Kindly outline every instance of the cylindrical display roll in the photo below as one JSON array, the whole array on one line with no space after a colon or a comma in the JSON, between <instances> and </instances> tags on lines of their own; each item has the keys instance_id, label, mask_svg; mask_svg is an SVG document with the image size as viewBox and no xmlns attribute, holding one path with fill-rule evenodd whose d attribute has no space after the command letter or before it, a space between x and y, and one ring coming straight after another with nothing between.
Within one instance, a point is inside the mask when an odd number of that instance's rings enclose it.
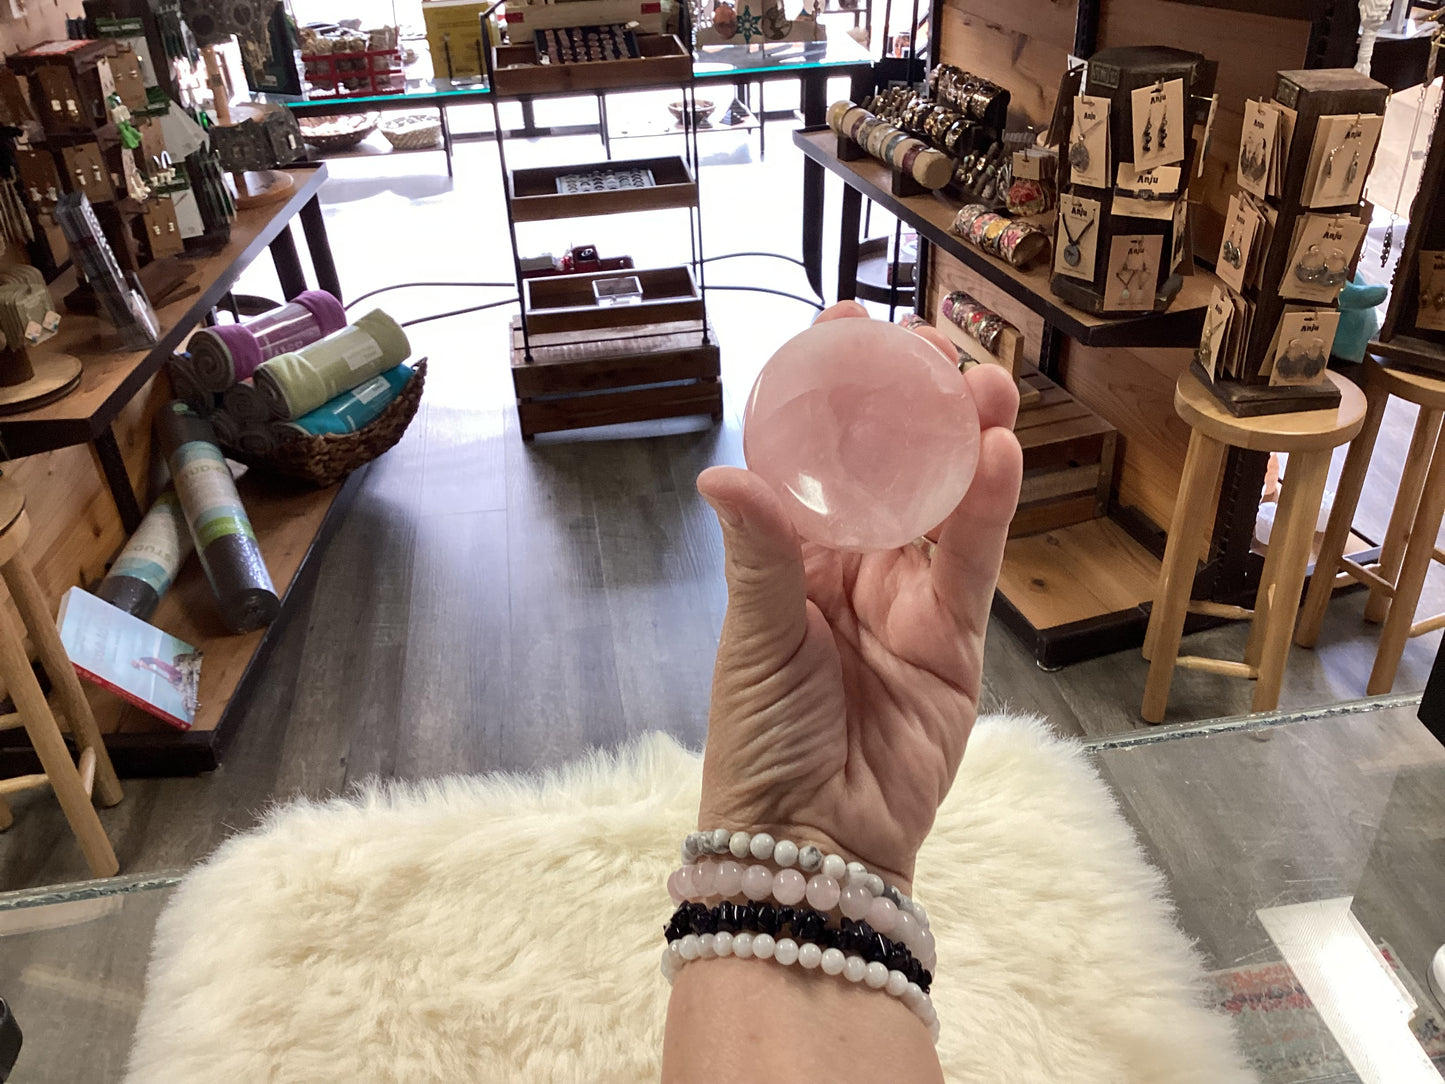
<instances>
[{"instance_id":1,"label":"cylindrical display roll","mask_svg":"<svg viewBox=\"0 0 1445 1084\"><path fill-rule=\"evenodd\" d=\"M337 435L355 432L376 419L397 396L411 378L413 371L409 366L399 365L329 401L322 406L291 422L277 423L277 427L293 430L298 436Z\"/></svg>"},{"instance_id":2,"label":"cylindrical display roll","mask_svg":"<svg viewBox=\"0 0 1445 1084\"><path fill-rule=\"evenodd\" d=\"M404 361L411 350L405 333L399 324L380 310L374 310L357 320L354 326L339 331L300 351L284 354L263 363L254 373L254 384L271 405L273 416L293 420Z\"/></svg>"},{"instance_id":3,"label":"cylindrical display roll","mask_svg":"<svg viewBox=\"0 0 1445 1084\"><path fill-rule=\"evenodd\" d=\"M224 410L220 410L208 416L220 445L232 448L238 447L238 440L241 427L234 417Z\"/></svg>"},{"instance_id":4,"label":"cylindrical display roll","mask_svg":"<svg viewBox=\"0 0 1445 1084\"><path fill-rule=\"evenodd\" d=\"M217 599L223 620L233 632L241 633L268 625L279 614L279 601L252 528L210 424L182 403L173 402L157 414L157 438L169 467L199 557Z\"/></svg>"},{"instance_id":5,"label":"cylindrical display roll","mask_svg":"<svg viewBox=\"0 0 1445 1084\"><path fill-rule=\"evenodd\" d=\"M195 375L194 368L186 356L178 354L169 358L168 371L173 395L199 413L208 415L214 408L214 396L201 386Z\"/></svg>"},{"instance_id":6,"label":"cylindrical display roll","mask_svg":"<svg viewBox=\"0 0 1445 1084\"><path fill-rule=\"evenodd\" d=\"M264 456L274 452L283 439L282 434L288 439L299 439L299 434L287 428L291 423L275 421L244 426L239 430L237 447L245 454L259 456Z\"/></svg>"},{"instance_id":7,"label":"cylindrical display roll","mask_svg":"<svg viewBox=\"0 0 1445 1084\"><path fill-rule=\"evenodd\" d=\"M198 381L209 390L218 393L252 376L256 368L267 359L305 347L346 326L345 312L339 300L325 291L307 290L286 304L239 324L220 325L198 331L192 338L189 347Z\"/></svg>"},{"instance_id":8,"label":"cylindrical display roll","mask_svg":"<svg viewBox=\"0 0 1445 1084\"><path fill-rule=\"evenodd\" d=\"M195 547L177 493L169 487L156 500L97 589L98 596L113 605L143 620L149 620L161 598L172 584L181 566Z\"/></svg>"},{"instance_id":9,"label":"cylindrical display roll","mask_svg":"<svg viewBox=\"0 0 1445 1084\"><path fill-rule=\"evenodd\" d=\"M271 406L268 400L254 385L253 381L245 381L235 385L226 391L223 397L223 407L239 425L265 422L272 419Z\"/></svg>"}]
</instances>

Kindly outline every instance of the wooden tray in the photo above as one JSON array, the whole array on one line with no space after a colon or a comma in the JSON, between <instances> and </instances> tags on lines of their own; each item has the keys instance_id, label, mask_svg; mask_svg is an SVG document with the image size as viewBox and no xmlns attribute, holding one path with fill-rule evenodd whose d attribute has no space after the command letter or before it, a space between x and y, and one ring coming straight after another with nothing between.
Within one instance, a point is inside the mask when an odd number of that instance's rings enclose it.
<instances>
[{"instance_id":1,"label":"wooden tray","mask_svg":"<svg viewBox=\"0 0 1445 1084\"><path fill-rule=\"evenodd\" d=\"M689 267L670 267L650 270L633 270L544 277L524 280L524 303L529 333L536 334L629 326L687 320L703 320L705 312L700 292ZM643 300L638 304L606 306L596 304L592 285L595 280L613 278L620 275L637 276L643 288Z\"/></svg>"},{"instance_id":2,"label":"wooden tray","mask_svg":"<svg viewBox=\"0 0 1445 1084\"><path fill-rule=\"evenodd\" d=\"M493 63L496 92L501 95L559 94L618 88L639 88L651 86L680 86L691 82L693 57L676 35L639 35L637 40L641 57L629 59L552 65L540 64L535 44L529 43L493 47Z\"/></svg>"},{"instance_id":3,"label":"wooden tray","mask_svg":"<svg viewBox=\"0 0 1445 1084\"><path fill-rule=\"evenodd\" d=\"M646 210L693 207L697 204L698 188L692 172L680 156L587 163L578 165L525 169L511 171L512 210L516 221L532 221L626 213ZM559 194L555 183L559 176L602 170L621 170L646 168L652 172L655 183L651 188L629 188L581 194Z\"/></svg>"}]
</instances>

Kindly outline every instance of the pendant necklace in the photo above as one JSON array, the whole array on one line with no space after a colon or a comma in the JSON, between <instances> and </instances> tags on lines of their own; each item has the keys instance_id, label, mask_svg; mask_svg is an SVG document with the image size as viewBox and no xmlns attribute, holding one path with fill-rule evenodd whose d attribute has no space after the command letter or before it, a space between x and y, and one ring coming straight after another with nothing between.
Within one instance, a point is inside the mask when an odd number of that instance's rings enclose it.
<instances>
[{"instance_id":1,"label":"pendant necklace","mask_svg":"<svg viewBox=\"0 0 1445 1084\"><path fill-rule=\"evenodd\" d=\"M1121 299L1126 301L1131 299L1134 280L1146 268L1130 266L1127 257L1125 262L1114 275L1122 284Z\"/></svg>"},{"instance_id":2,"label":"pendant necklace","mask_svg":"<svg viewBox=\"0 0 1445 1084\"><path fill-rule=\"evenodd\" d=\"M1069 160L1072 167L1079 172L1086 172L1089 168L1092 159L1087 143L1088 138L1103 122L1105 118L1101 117L1095 119L1094 123L1085 130L1076 119L1075 126L1079 132L1069 151Z\"/></svg>"},{"instance_id":3,"label":"pendant necklace","mask_svg":"<svg viewBox=\"0 0 1445 1084\"><path fill-rule=\"evenodd\" d=\"M1409 163L1413 161L1416 143L1427 97L1427 91L1434 80L1441 37L1445 32L1445 26L1435 30L1431 40L1425 80L1421 85L1419 101L1410 138L1409 145L1392 209L1390 220L1382 242L1381 267L1387 266L1393 245L1395 225L1399 219L1398 211L1409 169Z\"/></svg>"},{"instance_id":4,"label":"pendant necklace","mask_svg":"<svg viewBox=\"0 0 1445 1084\"><path fill-rule=\"evenodd\" d=\"M1072 268L1080 265L1082 258L1080 243L1096 223L1096 219L1091 217L1076 236L1069 228L1069 215L1062 215L1061 218L1065 232L1069 242L1063 250L1063 257L1067 265Z\"/></svg>"}]
</instances>

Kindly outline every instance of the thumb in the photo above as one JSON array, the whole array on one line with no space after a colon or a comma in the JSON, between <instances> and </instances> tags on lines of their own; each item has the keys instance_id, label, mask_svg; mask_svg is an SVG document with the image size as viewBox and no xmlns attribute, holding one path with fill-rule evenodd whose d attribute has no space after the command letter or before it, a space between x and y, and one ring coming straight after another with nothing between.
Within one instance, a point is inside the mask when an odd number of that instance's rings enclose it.
<instances>
[{"instance_id":1,"label":"thumb","mask_svg":"<svg viewBox=\"0 0 1445 1084\"><path fill-rule=\"evenodd\" d=\"M806 580L800 543L779 498L759 475L735 467L712 467L700 474L697 489L718 515L726 553L725 567L729 598L721 646L751 656L788 658L800 645L807 631Z\"/></svg>"}]
</instances>

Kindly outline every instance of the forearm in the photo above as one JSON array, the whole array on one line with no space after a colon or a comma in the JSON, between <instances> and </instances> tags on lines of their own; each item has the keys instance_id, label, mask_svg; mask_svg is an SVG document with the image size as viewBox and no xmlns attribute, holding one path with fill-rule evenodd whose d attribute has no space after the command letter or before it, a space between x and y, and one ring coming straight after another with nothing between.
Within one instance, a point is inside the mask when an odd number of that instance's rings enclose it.
<instances>
[{"instance_id":1,"label":"forearm","mask_svg":"<svg viewBox=\"0 0 1445 1084\"><path fill-rule=\"evenodd\" d=\"M766 960L725 958L697 961L684 967L674 982L669 1008L663 1057L663 1084L808 1084L846 1079L893 1081L902 1084L942 1081L943 1076L927 1026L899 999L842 978Z\"/></svg>"}]
</instances>

